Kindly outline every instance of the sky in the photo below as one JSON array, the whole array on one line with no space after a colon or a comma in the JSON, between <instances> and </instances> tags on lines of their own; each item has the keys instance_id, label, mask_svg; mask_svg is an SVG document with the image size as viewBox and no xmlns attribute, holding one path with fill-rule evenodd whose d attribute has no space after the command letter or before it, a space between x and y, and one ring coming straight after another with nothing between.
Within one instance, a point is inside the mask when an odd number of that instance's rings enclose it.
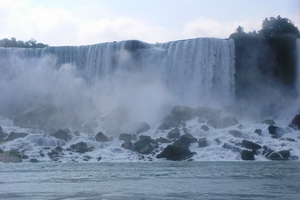
<instances>
[{"instance_id":1,"label":"sky","mask_svg":"<svg viewBox=\"0 0 300 200\"><path fill-rule=\"evenodd\" d=\"M234 32L239 25L243 27L246 32L260 30L262 22L265 18L281 16L288 18L300 29L300 0L50 0L0 0L0 39L15 37L16 39L25 41L33 39L51 46L74 46L135 39L151 43L201 37L205 37L228 38L230 34Z\"/></svg>"}]
</instances>

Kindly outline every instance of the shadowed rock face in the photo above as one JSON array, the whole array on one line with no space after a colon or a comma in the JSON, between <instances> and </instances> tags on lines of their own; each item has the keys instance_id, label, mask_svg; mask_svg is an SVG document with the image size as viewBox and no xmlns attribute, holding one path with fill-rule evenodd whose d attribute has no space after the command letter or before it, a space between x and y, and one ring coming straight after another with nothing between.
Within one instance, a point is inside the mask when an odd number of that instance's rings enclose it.
<instances>
[{"instance_id":1,"label":"shadowed rock face","mask_svg":"<svg viewBox=\"0 0 300 200\"><path fill-rule=\"evenodd\" d=\"M168 145L161 153L157 155L157 158L166 158L168 160L176 161L185 160L191 158L194 154L188 148L180 146L172 145Z\"/></svg>"}]
</instances>

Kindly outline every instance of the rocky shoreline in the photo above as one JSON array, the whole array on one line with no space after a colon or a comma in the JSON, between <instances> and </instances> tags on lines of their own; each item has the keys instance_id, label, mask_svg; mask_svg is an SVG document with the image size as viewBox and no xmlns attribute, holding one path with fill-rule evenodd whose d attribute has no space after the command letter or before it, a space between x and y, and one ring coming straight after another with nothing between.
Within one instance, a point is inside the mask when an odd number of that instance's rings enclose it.
<instances>
[{"instance_id":1,"label":"rocky shoreline","mask_svg":"<svg viewBox=\"0 0 300 200\"><path fill-rule=\"evenodd\" d=\"M153 129L148 123L143 122L135 132L129 133L121 133L116 137L111 137L101 131L94 134L88 134L77 131L72 131L68 129L59 129L53 132L40 134L35 134L23 132L13 132L7 133L0 126L0 162L7 163L52 161L57 162L62 162L65 157L74 157L70 162L89 161L102 161L102 155L95 154L97 148L105 148L109 146L113 143L119 145L118 151L125 151L137 156L138 160L144 161L163 160L182 161L184 160L193 161L197 153L192 150L198 147L198 151L203 151L213 146L234 153L238 160L255 160L258 156L274 161L299 160L298 156L292 153L293 149L285 145L289 143L299 143L300 115L296 115L292 121L284 127L278 126L274 120L267 120L256 122L262 125L263 129L255 129L250 132L245 130L242 124L235 117L229 116L224 116L220 109L208 107L199 107L193 108L185 106L175 106L170 113L157 128ZM267 137L276 143L284 141L280 149L273 149L272 144L264 144L259 138ZM204 137L218 130L222 131L230 139L224 140L223 136L217 137ZM296 132L297 137L285 137L289 132ZM8 148L10 143L17 143L17 145ZM26 119L17 119L19 120L28 121L28 115ZM195 123L192 125L188 124L191 120ZM87 138L81 142L78 138ZM36 150L34 154L29 153ZM79 156L81 160L75 158Z\"/></svg>"}]
</instances>

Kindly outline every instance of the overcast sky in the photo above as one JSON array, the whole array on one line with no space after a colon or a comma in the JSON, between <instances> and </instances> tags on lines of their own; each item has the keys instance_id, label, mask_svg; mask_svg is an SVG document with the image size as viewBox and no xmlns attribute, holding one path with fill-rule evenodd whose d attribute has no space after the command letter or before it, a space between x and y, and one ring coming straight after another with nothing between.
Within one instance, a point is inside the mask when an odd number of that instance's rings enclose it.
<instances>
[{"instance_id":1,"label":"overcast sky","mask_svg":"<svg viewBox=\"0 0 300 200\"><path fill-rule=\"evenodd\" d=\"M51 46L74 45L82 45L131 39L136 39L151 43L199 37L210 37L227 38L240 25L247 31L259 30L263 20L267 17L275 17L279 15L286 17L293 21L296 26L300 29L300 0L0 0L0 39L15 37L19 40L28 40L33 38L40 42L48 44Z\"/></svg>"}]
</instances>

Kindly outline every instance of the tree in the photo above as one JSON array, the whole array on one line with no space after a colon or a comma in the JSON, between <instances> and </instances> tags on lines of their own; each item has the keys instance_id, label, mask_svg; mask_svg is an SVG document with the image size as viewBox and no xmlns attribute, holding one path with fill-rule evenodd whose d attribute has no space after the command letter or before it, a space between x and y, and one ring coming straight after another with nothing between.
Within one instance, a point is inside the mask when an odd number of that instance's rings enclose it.
<instances>
[{"instance_id":1,"label":"tree","mask_svg":"<svg viewBox=\"0 0 300 200\"><path fill-rule=\"evenodd\" d=\"M11 39L7 39L7 38L0 40L0 47L5 47L22 48L44 48L49 46L49 45L41 43L37 43L37 41L33 39L30 40L25 42L20 40L18 41L17 42L16 38L12 37Z\"/></svg>"},{"instance_id":2,"label":"tree","mask_svg":"<svg viewBox=\"0 0 300 200\"><path fill-rule=\"evenodd\" d=\"M297 27L294 25L292 21L287 18L283 18L280 16L276 17L278 18L270 17L269 19L267 18L263 21L262 25L262 29L259 32L267 38L271 38L286 35L292 35L290 36L300 37L299 31Z\"/></svg>"}]
</instances>

